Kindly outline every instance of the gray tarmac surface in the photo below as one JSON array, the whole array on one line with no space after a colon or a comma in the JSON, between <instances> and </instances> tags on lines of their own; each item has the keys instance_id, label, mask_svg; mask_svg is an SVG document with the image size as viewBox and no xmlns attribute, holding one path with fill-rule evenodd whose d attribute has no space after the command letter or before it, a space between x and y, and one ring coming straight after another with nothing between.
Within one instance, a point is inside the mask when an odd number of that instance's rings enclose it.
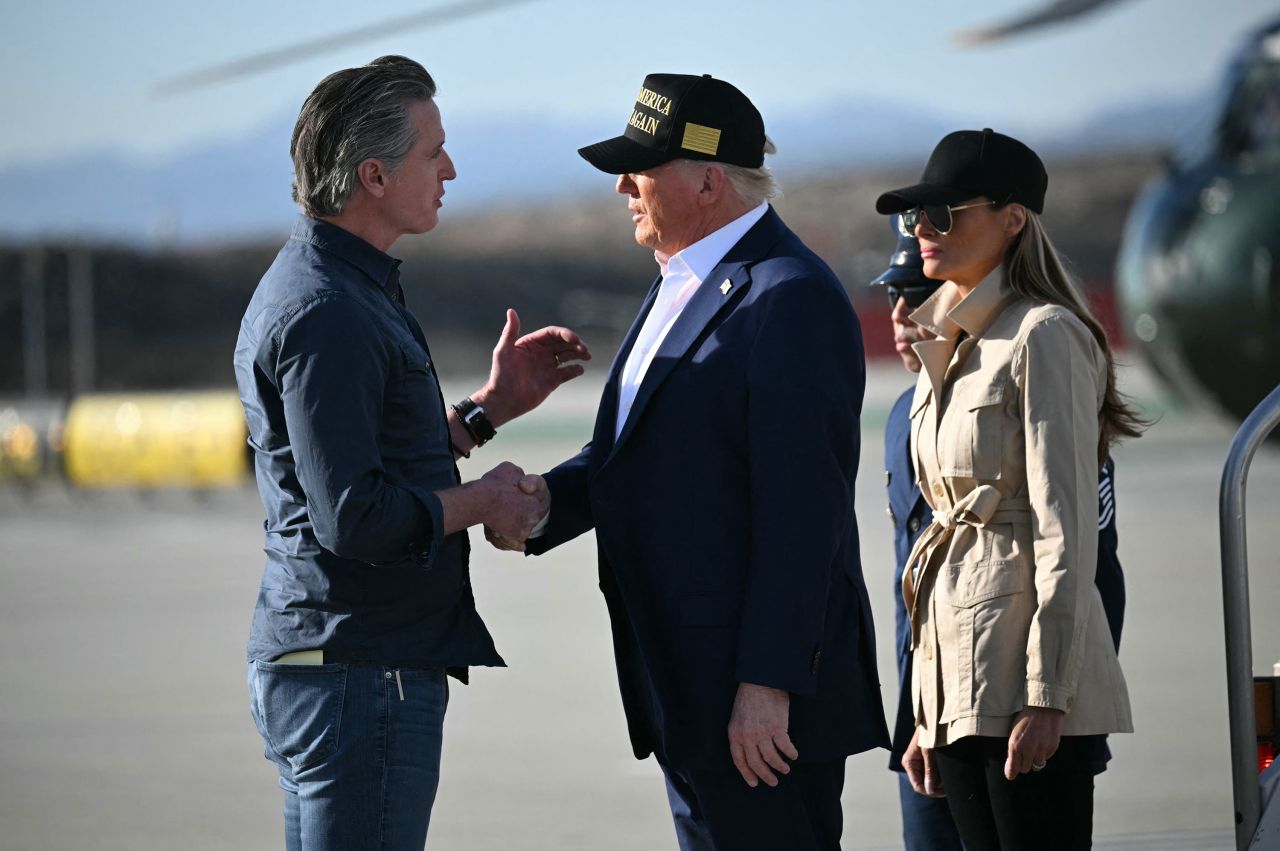
<instances>
[{"instance_id":1,"label":"gray tarmac surface","mask_svg":"<svg viewBox=\"0 0 1280 851\"><path fill-rule=\"evenodd\" d=\"M246 487L214 494L78 494L52 487L26 496L0 491L0 849L267 849L281 847L280 793L248 714L243 650L262 563L257 492ZM489 550L475 533L474 583L478 601L510 668L475 670L471 686L454 688L446 729L443 775L428 847L439 849L674 849L661 778L654 762L631 759L615 687L604 607L597 591L590 535L537 562ZM1128 582L1128 609L1121 657L1129 682L1138 733L1113 738L1113 768L1098 780L1095 825L1099 848L1230 848L1231 806L1216 497L1231 428L1210 419L1169 411L1146 437L1116 451L1121 554ZM882 476L883 420L908 377L887 364L872 371L864 419L863 469L857 495L864 566L876 611L884 701L891 709L896 697L892 650L891 551ZM1249 488L1255 670L1263 673L1280 657L1280 568L1280 453L1271 450L1255 461ZM598 384L570 387L464 464L464 476L475 477L505 457L539 473L573 452L588 436ZM896 787L882 751L849 759L845 797L846 849L900 848ZM1138 398L1159 406L1158 394L1139 372L1124 378ZM447 381L450 399L474 385Z\"/></svg>"}]
</instances>

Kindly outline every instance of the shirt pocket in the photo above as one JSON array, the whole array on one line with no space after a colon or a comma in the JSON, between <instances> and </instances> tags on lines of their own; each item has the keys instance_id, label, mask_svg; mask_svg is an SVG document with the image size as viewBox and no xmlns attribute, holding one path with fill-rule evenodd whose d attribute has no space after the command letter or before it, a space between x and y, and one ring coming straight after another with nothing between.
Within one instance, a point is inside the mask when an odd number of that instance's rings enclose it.
<instances>
[{"instance_id":1,"label":"shirt pocket","mask_svg":"<svg viewBox=\"0 0 1280 851\"><path fill-rule=\"evenodd\" d=\"M1001 479L1005 433L1005 416L1006 384L1002 382L993 384L981 383L957 386L950 401L944 424L943 456L939 458L942 475L989 481Z\"/></svg>"},{"instance_id":2,"label":"shirt pocket","mask_svg":"<svg viewBox=\"0 0 1280 851\"><path fill-rule=\"evenodd\" d=\"M409 384L415 381L424 380L434 386L434 381L431 377L431 364L424 351L415 344L401 343L399 349L403 370L401 380Z\"/></svg>"},{"instance_id":3,"label":"shirt pocket","mask_svg":"<svg viewBox=\"0 0 1280 851\"><path fill-rule=\"evenodd\" d=\"M401 343L398 347L398 362L390 375L385 399L383 428L384 452L388 457L417 459L448 444L447 420L441 413L440 391L425 352L417 344Z\"/></svg>"},{"instance_id":4,"label":"shirt pocket","mask_svg":"<svg viewBox=\"0 0 1280 851\"><path fill-rule=\"evenodd\" d=\"M1026 654L1030 610L1029 577L1021 560L1000 560L974 564L947 564L941 581L947 612L952 622L950 631L951 647L943 647L943 676L946 712L943 721L974 715L996 717L1013 715L1022 709L1025 702Z\"/></svg>"}]
</instances>

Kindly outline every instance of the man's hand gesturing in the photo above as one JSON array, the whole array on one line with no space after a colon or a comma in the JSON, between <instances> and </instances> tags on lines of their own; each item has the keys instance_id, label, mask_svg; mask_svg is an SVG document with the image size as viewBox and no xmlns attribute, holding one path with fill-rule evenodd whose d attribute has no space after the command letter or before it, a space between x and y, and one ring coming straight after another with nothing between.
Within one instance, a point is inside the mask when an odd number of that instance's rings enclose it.
<instances>
[{"instance_id":1,"label":"man's hand gesturing","mask_svg":"<svg viewBox=\"0 0 1280 851\"><path fill-rule=\"evenodd\" d=\"M536 408L560 385L583 374L584 366L571 362L590 360L591 356L586 345L576 333L567 328L551 325L520 337L520 320L515 310L508 309L505 325L493 353L489 379L483 388L472 395L472 399L483 407L495 426L500 426Z\"/></svg>"}]
</instances>

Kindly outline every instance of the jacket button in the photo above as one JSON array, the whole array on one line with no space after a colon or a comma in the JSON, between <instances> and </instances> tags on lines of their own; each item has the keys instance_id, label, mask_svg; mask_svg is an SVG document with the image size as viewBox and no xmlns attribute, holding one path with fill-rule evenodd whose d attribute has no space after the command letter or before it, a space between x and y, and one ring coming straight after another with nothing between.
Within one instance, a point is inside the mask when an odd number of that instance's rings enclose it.
<instances>
[{"instance_id":1,"label":"jacket button","mask_svg":"<svg viewBox=\"0 0 1280 851\"><path fill-rule=\"evenodd\" d=\"M932 491L935 496L941 499L945 494L945 490L941 482L935 482L932 486Z\"/></svg>"},{"instance_id":2,"label":"jacket button","mask_svg":"<svg viewBox=\"0 0 1280 851\"><path fill-rule=\"evenodd\" d=\"M908 527L911 533L915 533L919 531L920 527L920 521L918 517L913 517L909 522Z\"/></svg>"},{"instance_id":3,"label":"jacket button","mask_svg":"<svg viewBox=\"0 0 1280 851\"><path fill-rule=\"evenodd\" d=\"M931 644L925 646L925 653L926 659L931 661L933 658L933 649Z\"/></svg>"}]
</instances>

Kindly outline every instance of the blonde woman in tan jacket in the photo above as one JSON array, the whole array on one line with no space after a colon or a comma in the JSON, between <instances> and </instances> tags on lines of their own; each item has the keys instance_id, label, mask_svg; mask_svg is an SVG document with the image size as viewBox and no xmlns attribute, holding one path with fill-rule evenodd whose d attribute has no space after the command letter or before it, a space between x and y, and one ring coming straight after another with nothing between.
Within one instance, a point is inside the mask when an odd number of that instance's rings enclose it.
<instances>
[{"instance_id":1,"label":"blonde woman in tan jacket","mask_svg":"<svg viewBox=\"0 0 1280 851\"><path fill-rule=\"evenodd\" d=\"M904 572L903 591L912 626L913 694L917 732L903 762L918 793L946 796L968 851L1091 847L1094 766L1105 734L1132 731L1128 694L1096 586L1099 470L1116 439L1139 434L1142 423L1117 392L1110 347L1039 223L1048 181L1041 159L1023 143L989 130L952 132L936 146L919 184L885 193L876 201L879 213L899 213L919 238L926 276L947 282L910 317L935 337L913 345L923 365L911 407L912 450L918 483L935 516L918 540Z\"/></svg>"}]
</instances>

